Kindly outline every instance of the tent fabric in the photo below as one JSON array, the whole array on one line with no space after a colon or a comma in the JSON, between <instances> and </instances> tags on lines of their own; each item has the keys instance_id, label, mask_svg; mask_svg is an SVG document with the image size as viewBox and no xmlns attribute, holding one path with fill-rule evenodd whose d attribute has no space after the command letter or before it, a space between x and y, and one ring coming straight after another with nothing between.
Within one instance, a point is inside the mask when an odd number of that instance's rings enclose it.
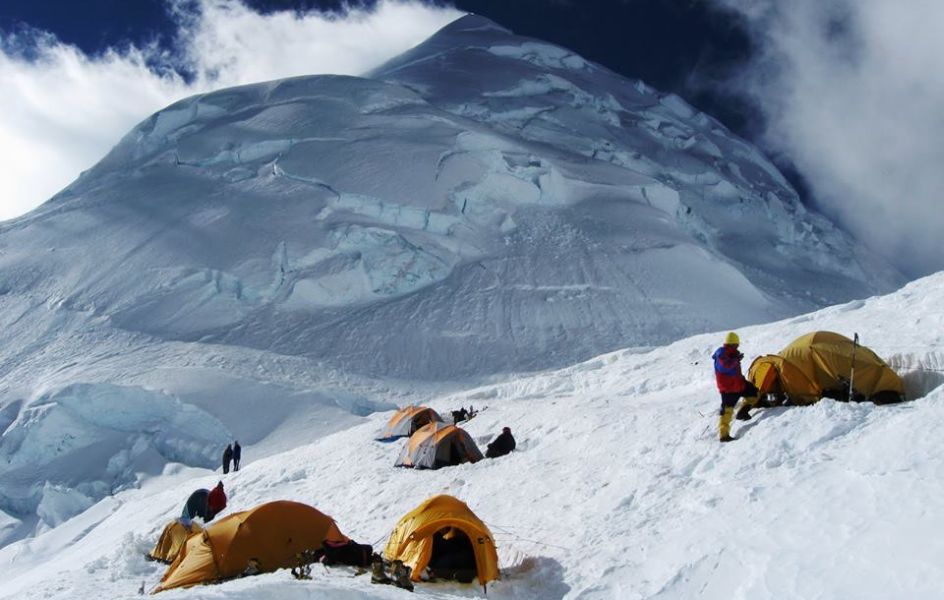
<instances>
[{"instance_id":1,"label":"tent fabric","mask_svg":"<svg viewBox=\"0 0 944 600\"><path fill-rule=\"evenodd\" d=\"M396 411L376 439L381 440L387 440L402 437L409 437L417 430L431 422L444 422L441 416L434 410L428 407L411 405Z\"/></svg>"},{"instance_id":2,"label":"tent fabric","mask_svg":"<svg viewBox=\"0 0 944 600\"><path fill-rule=\"evenodd\" d=\"M325 540L341 542L350 541L339 530L333 519L310 506L293 501L276 501L260 505L250 510L232 514L207 528L201 533L190 536L154 592L212 582L235 577L244 573L252 562L254 572L263 573L295 566L297 554L305 550L320 548Z\"/></svg>"},{"instance_id":3,"label":"tent fabric","mask_svg":"<svg viewBox=\"0 0 944 600\"><path fill-rule=\"evenodd\" d=\"M148 556L155 560L169 564L173 562L191 534L203 532L203 530L198 523L192 521L189 527L180 520L176 519L166 525L157 543Z\"/></svg>"},{"instance_id":4,"label":"tent fabric","mask_svg":"<svg viewBox=\"0 0 944 600\"><path fill-rule=\"evenodd\" d=\"M748 371L748 377L758 390L758 394L762 399L766 394L788 395L792 404L805 405L817 402L822 396L820 386L810 379L800 367L778 355L765 355L754 360Z\"/></svg>"},{"instance_id":5,"label":"tent fabric","mask_svg":"<svg viewBox=\"0 0 944 600\"><path fill-rule=\"evenodd\" d=\"M478 518L466 504L452 496L438 495L426 500L402 518L392 532L384 551L384 556L388 561L399 560L412 569L411 578L420 582L421 574L433 557L434 534L451 527L463 532L471 542L475 557L477 578L482 585L499 578L498 557L493 537L487 526Z\"/></svg>"},{"instance_id":6,"label":"tent fabric","mask_svg":"<svg viewBox=\"0 0 944 600\"><path fill-rule=\"evenodd\" d=\"M454 465L470 462L474 463L484 457L472 438L466 431L453 424L448 425L438 422L432 422L416 431L410 438L400 454L394 466L400 466L435 469L447 465Z\"/></svg>"},{"instance_id":7,"label":"tent fabric","mask_svg":"<svg viewBox=\"0 0 944 600\"><path fill-rule=\"evenodd\" d=\"M853 340L834 332L816 331L797 338L777 355L762 356L755 360L749 369L748 376L762 395L769 393L784 394L795 404L810 404L824 397L846 398L853 365L853 347L855 356L853 384L854 394L878 402L902 400L904 396L904 386L899 376L869 348L854 344Z\"/></svg>"}]
</instances>

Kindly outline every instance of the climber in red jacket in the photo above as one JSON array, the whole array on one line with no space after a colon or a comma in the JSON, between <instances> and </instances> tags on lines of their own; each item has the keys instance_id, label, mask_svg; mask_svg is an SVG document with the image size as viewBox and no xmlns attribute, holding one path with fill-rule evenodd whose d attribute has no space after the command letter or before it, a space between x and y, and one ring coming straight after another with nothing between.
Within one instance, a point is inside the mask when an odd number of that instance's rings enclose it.
<instances>
[{"instance_id":1,"label":"climber in red jacket","mask_svg":"<svg viewBox=\"0 0 944 600\"><path fill-rule=\"evenodd\" d=\"M721 442L727 442L734 439L730 434L731 420L734 415L734 409L741 397L745 398L736 415L737 420L746 420L751 418L749 410L757 404L758 391L755 386L744 378L741 371L741 361L743 354L738 350L739 344L739 336L734 332L729 332L722 347L717 349L712 356L713 360L717 386L721 396L721 404L719 426L719 438Z\"/></svg>"}]
</instances>

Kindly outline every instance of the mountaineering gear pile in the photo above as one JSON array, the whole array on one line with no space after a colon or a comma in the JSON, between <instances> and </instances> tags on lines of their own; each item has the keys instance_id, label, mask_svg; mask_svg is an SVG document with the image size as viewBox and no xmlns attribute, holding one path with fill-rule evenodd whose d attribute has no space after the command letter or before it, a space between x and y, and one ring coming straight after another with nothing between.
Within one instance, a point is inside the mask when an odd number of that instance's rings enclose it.
<instances>
[{"instance_id":1,"label":"mountaineering gear pile","mask_svg":"<svg viewBox=\"0 0 944 600\"><path fill-rule=\"evenodd\" d=\"M414 591L414 585L412 579L412 571L409 566L405 566L401 560L395 560L389 562L379 555L374 553L371 563L371 584L386 584L393 585L411 592Z\"/></svg>"},{"instance_id":2,"label":"mountaineering gear pile","mask_svg":"<svg viewBox=\"0 0 944 600\"><path fill-rule=\"evenodd\" d=\"M358 543L352 540L342 542L331 540L324 540L322 548L317 551L319 561L326 566L344 565L363 568L371 565L371 558L374 553L371 545Z\"/></svg>"},{"instance_id":3,"label":"mountaineering gear pile","mask_svg":"<svg viewBox=\"0 0 944 600\"><path fill-rule=\"evenodd\" d=\"M260 505L250 510L232 514L198 534L190 536L175 560L164 575L155 592L223 580L243 575L271 572L283 568L290 568L298 564L297 555L307 549L320 548L325 540L343 542L350 541L339 530L332 518L307 505L289 501L276 501Z\"/></svg>"},{"instance_id":4,"label":"mountaineering gear pile","mask_svg":"<svg viewBox=\"0 0 944 600\"><path fill-rule=\"evenodd\" d=\"M846 400L868 399L878 404L899 402L904 399L904 386L900 377L879 357L869 348L857 344L851 339L833 332L817 331L797 338L778 354L762 356L754 360L749 369L749 378L763 396L771 394L794 405L806 405L814 403L825 397ZM853 370L855 375L852 398L848 392Z\"/></svg>"},{"instance_id":5,"label":"mountaineering gear pile","mask_svg":"<svg viewBox=\"0 0 944 600\"><path fill-rule=\"evenodd\" d=\"M384 569L384 560L380 555L375 553L372 558L371 567L371 583L378 584L388 584L392 582L392 578L388 577Z\"/></svg>"},{"instance_id":6,"label":"mountaineering gear pile","mask_svg":"<svg viewBox=\"0 0 944 600\"><path fill-rule=\"evenodd\" d=\"M399 560L394 560L392 564L393 566L393 581L396 586L412 592L414 590L414 586L411 580L411 567L405 565Z\"/></svg>"}]
</instances>

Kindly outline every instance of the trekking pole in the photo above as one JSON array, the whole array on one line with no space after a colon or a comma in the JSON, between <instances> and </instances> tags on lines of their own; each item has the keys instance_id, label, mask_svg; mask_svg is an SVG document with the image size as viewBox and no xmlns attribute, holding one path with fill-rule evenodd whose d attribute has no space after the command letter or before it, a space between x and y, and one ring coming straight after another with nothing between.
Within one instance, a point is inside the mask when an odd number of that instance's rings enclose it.
<instances>
[{"instance_id":1,"label":"trekking pole","mask_svg":"<svg viewBox=\"0 0 944 600\"><path fill-rule=\"evenodd\" d=\"M851 365L850 374L848 396L849 401L853 401L854 398L853 393L854 373L855 365L856 349L858 344L859 338L858 334L854 333L853 347L852 356L852 361Z\"/></svg>"}]
</instances>

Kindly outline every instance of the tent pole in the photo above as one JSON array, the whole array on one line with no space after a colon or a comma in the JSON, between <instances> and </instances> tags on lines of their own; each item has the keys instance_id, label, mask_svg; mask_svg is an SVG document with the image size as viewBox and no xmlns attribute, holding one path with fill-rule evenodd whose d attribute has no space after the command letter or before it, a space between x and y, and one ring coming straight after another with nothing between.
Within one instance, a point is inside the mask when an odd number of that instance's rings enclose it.
<instances>
[{"instance_id":1,"label":"tent pole","mask_svg":"<svg viewBox=\"0 0 944 600\"><path fill-rule=\"evenodd\" d=\"M853 347L849 383L848 397L849 401L853 401L854 397L854 387L853 389L854 377L855 361L857 345L858 345L859 337L857 333L854 333Z\"/></svg>"}]
</instances>

